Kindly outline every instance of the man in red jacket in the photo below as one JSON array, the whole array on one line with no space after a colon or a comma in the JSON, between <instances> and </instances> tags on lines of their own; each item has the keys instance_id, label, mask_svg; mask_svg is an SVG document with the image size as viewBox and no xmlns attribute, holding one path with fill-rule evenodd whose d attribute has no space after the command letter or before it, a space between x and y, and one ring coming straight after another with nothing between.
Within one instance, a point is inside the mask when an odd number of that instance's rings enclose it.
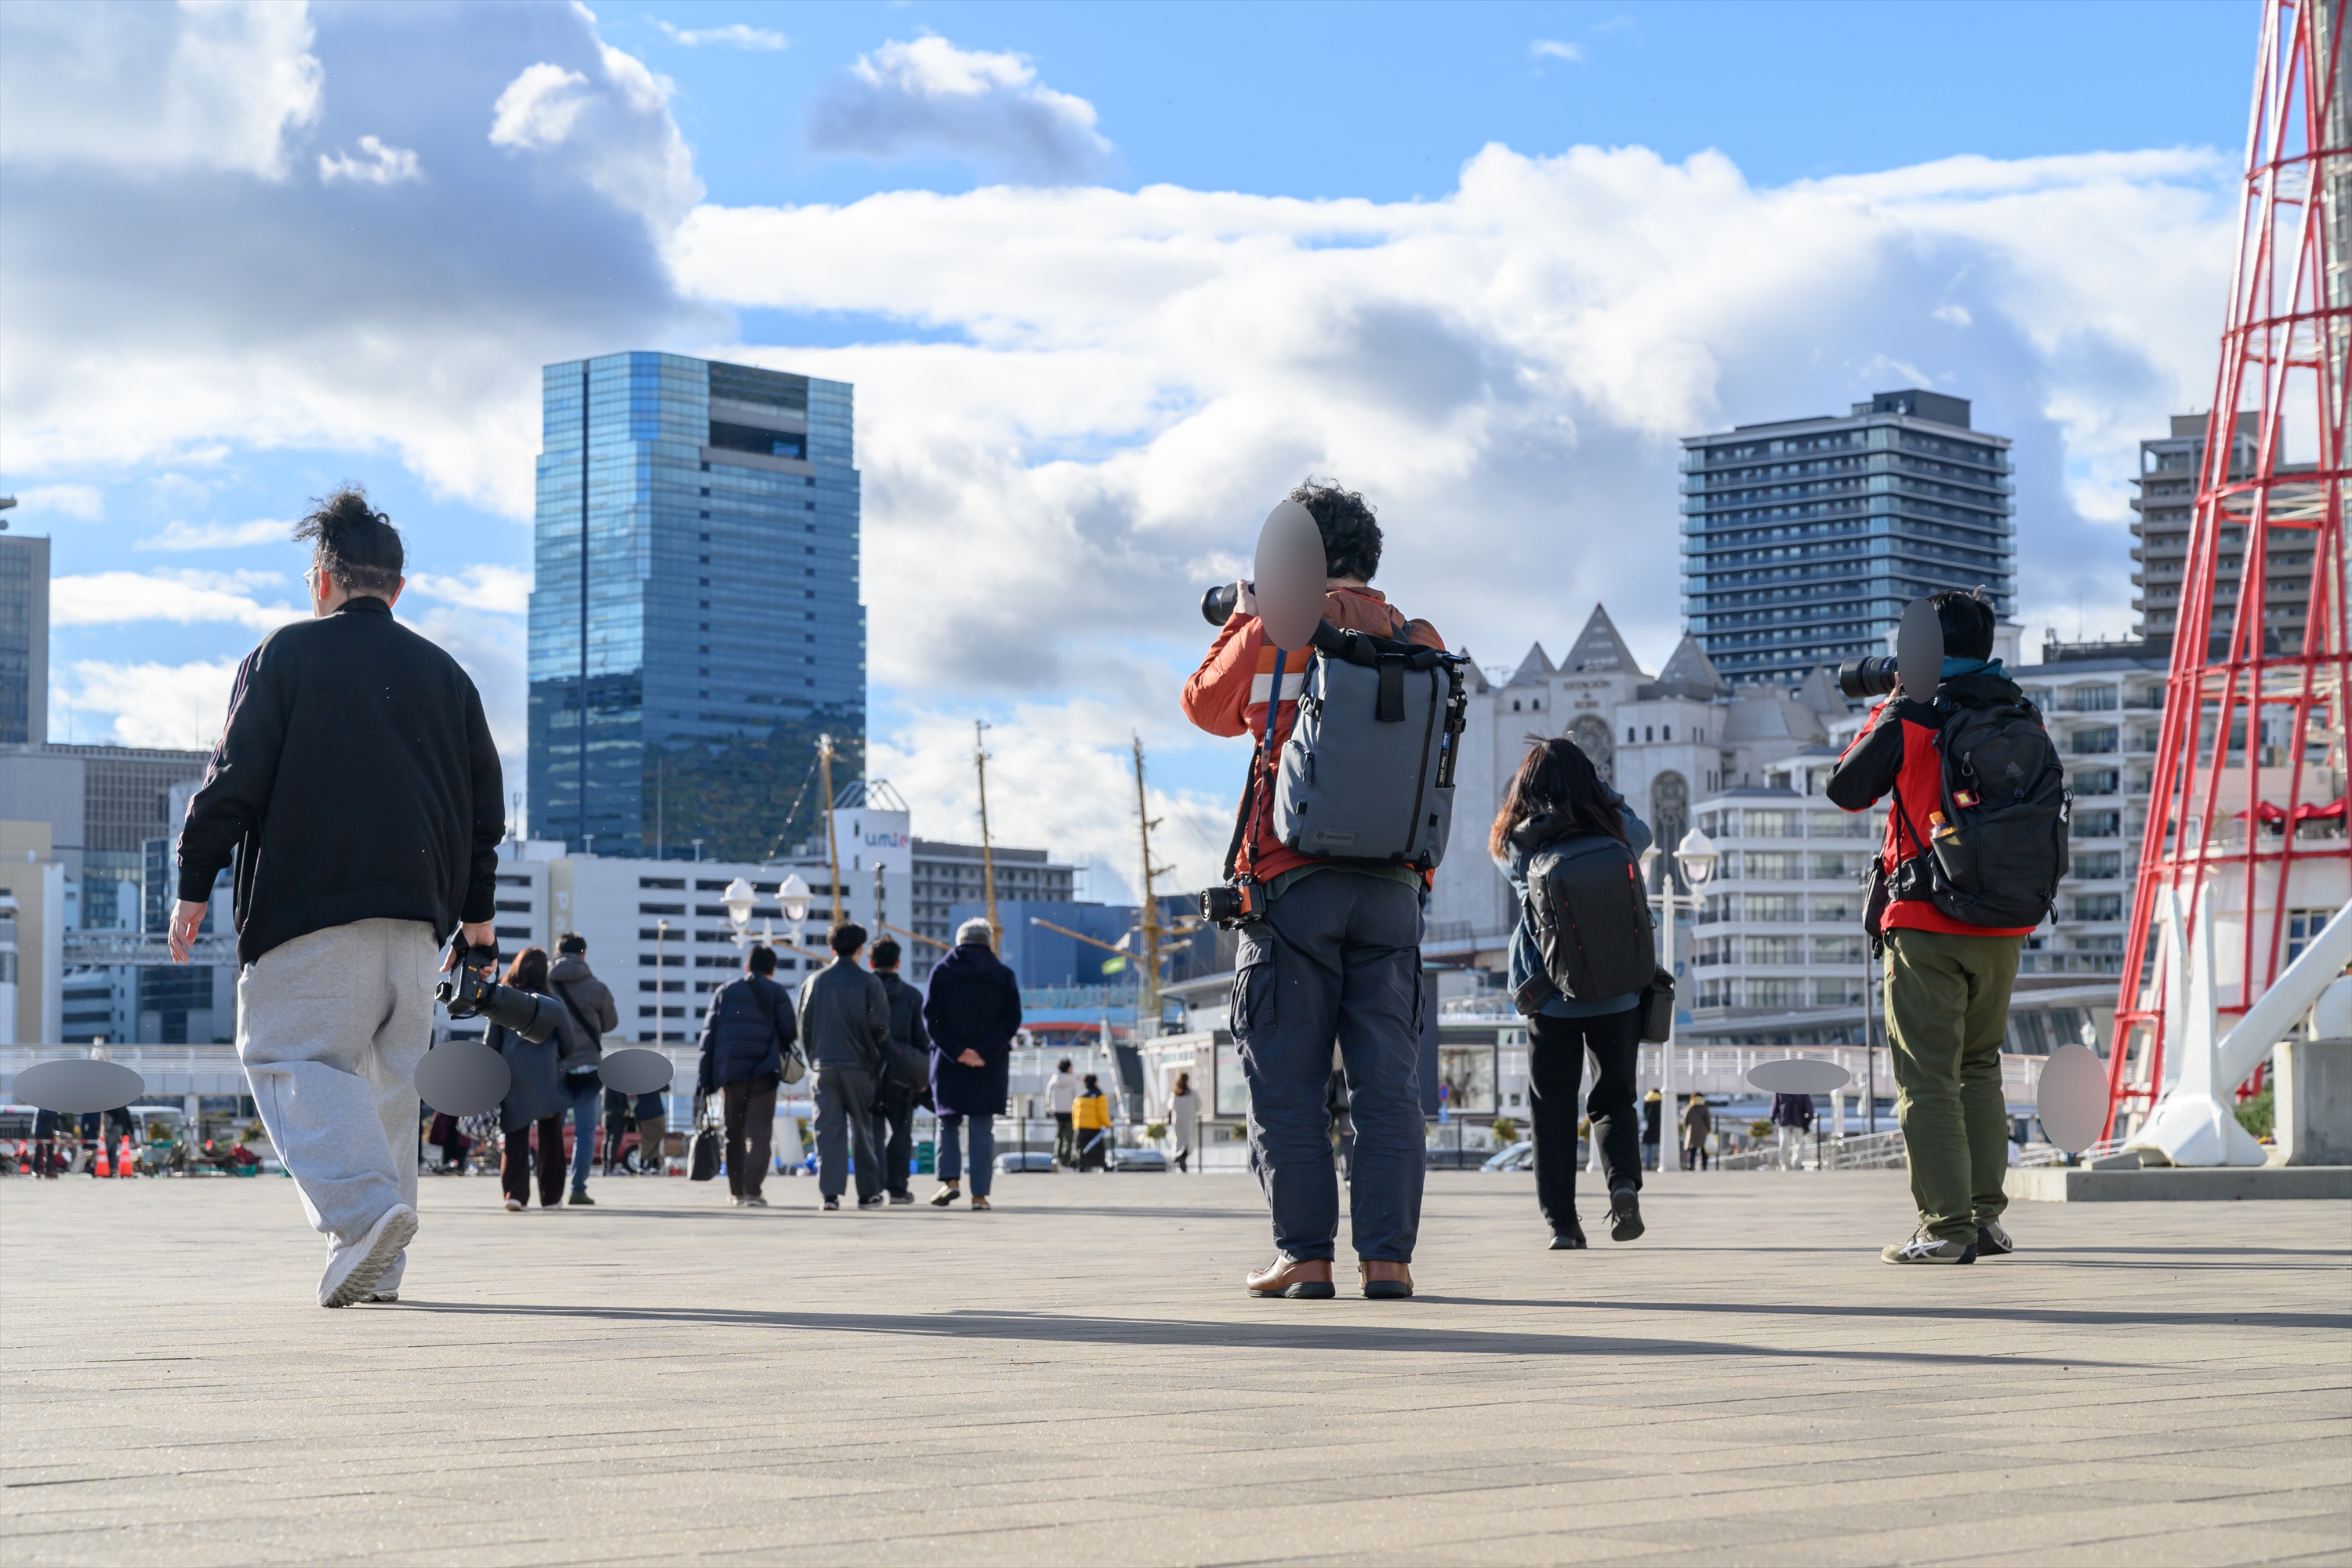
<instances>
[{"instance_id":1,"label":"man in red jacket","mask_svg":"<svg viewBox=\"0 0 2352 1568\"><path fill-rule=\"evenodd\" d=\"M1933 700L1915 698L1898 689L1876 708L1825 786L1830 800L1853 812L1894 795L1879 868L1894 892L1872 933L1884 941L1885 1005L1897 1103L1918 1219L1914 1237L1881 1252L1887 1263L1969 1263L2014 1249L2001 1226L2010 1130L2002 1089L2000 1056L2022 940L2033 928L1989 928L1964 923L1943 913L1928 898L1925 878L1904 875L1942 824L1943 773L1937 738L1946 716ZM1962 709L2020 700L2021 694L1992 657L1993 608L1971 593L1948 592L1933 595L1946 648L1941 695Z\"/></svg>"},{"instance_id":2,"label":"man in red jacket","mask_svg":"<svg viewBox=\"0 0 2352 1568\"><path fill-rule=\"evenodd\" d=\"M1274 689L1276 659L1244 583L1234 611L1183 691L1184 712L1195 725L1217 736L1253 736L1251 773L1229 873L1247 874L1262 887L1266 917L1242 929L1232 1024L1250 1091L1252 1162L1270 1205L1277 1258L1245 1281L1255 1295L1330 1298L1339 1203L1326 1094L1336 1038L1350 1089L1357 1141L1350 1173L1350 1221L1365 1295L1378 1300L1408 1297L1425 1167L1418 1071L1422 1002L1419 942L1427 877L1397 863L1318 858L1285 847L1276 838L1263 742L1271 715L1276 752L1291 731L1307 659L1306 650L1286 650L1278 693ZM1382 538L1371 508L1359 495L1310 480L1289 495L1313 515L1324 542L1328 579L1323 617L1336 626L1442 648L1444 642L1426 621L1409 621L1367 584L1378 567Z\"/></svg>"}]
</instances>

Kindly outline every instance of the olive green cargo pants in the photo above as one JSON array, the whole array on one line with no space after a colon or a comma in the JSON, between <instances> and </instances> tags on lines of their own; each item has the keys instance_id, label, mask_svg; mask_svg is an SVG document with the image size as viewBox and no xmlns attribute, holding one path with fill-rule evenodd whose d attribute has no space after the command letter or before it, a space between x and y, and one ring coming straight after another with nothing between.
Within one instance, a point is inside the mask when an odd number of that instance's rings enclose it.
<instances>
[{"instance_id":1,"label":"olive green cargo pants","mask_svg":"<svg viewBox=\"0 0 2352 1568\"><path fill-rule=\"evenodd\" d=\"M1973 1243L1978 1226L1995 1221L2004 1209L2010 1126L2002 1089L2000 1054L2006 1037L2009 1007L2023 937L1969 935L1898 929L1885 933L1885 1011L1897 1096L1896 1107L1920 1227L1937 1239Z\"/></svg>"}]
</instances>

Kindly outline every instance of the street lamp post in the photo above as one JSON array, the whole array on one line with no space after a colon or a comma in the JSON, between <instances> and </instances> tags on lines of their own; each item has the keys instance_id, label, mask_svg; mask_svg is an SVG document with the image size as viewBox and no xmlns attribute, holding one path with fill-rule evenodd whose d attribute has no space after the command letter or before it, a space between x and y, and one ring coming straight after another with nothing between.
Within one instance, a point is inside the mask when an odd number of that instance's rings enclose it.
<instances>
[{"instance_id":1,"label":"street lamp post","mask_svg":"<svg viewBox=\"0 0 2352 1568\"><path fill-rule=\"evenodd\" d=\"M666 918L656 921L656 975L655 1037L656 1045L665 1045L669 1042L667 1031L664 1000L666 981L664 952L667 933L670 927Z\"/></svg>"},{"instance_id":2,"label":"street lamp post","mask_svg":"<svg viewBox=\"0 0 2352 1568\"><path fill-rule=\"evenodd\" d=\"M1661 1172L1681 1170L1680 1121L1676 1101L1674 1042L1676 1020L1670 1013L1667 1039L1661 1043ZM1711 841L1695 828L1685 835L1674 856L1693 890L1689 901L1695 915L1701 897L1699 889L1711 875L1717 856ZM1658 900L1663 910L1663 965L1669 974L1675 973L1676 918L1679 903L1672 873L1661 876ZM1659 866L1660 851L1654 847L1642 856L1646 874Z\"/></svg>"}]
</instances>

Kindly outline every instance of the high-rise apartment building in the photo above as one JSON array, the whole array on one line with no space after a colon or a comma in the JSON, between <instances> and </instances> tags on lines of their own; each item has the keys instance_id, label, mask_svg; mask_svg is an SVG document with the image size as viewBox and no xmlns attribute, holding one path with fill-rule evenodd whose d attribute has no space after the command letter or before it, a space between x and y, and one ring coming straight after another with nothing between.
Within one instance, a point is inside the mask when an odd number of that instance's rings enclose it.
<instances>
[{"instance_id":1,"label":"high-rise apartment building","mask_svg":"<svg viewBox=\"0 0 2352 1568\"><path fill-rule=\"evenodd\" d=\"M9 536L0 539L0 745L39 745L47 741L47 682L48 654L50 542L47 537Z\"/></svg>"},{"instance_id":2,"label":"high-rise apartment building","mask_svg":"<svg viewBox=\"0 0 2352 1568\"><path fill-rule=\"evenodd\" d=\"M2198 488L2204 466L2208 415L2173 416L2168 437L2142 441L2133 508L2135 637L2167 648L2177 626ZM2307 615L2311 552L2277 550L2273 534L2273 552L2266 561L2263 626L2274 647L2299 648ZM2221 539L2220 570L2210 632L2227 637L2243 568L2243 528L2224 528ZM2234 479L2252 473L2259 433L2257 413L2239 414L2231 443L2230 475Z\"/></svg>"},{"instance_id":3,"label":"high-rise apartment building","mask_svg":"<svg viewBox=\"0 0 2352 1568\"><path fill-rule=\"evenodd\" d=\"M1728 433L1685 437L1683 464L1683 601L1687 629L1727 680L1793 684L1816 667L1886 651L1886 635L1909 600L1947 588L1985 588L2004 617L2012 612L2014 531L2007 437L1973 432L1969 401L1919 389L1877 394L1843 417L1822 416L1742 426Z\"/></svg>"},{"instance_id":4,"label":"high-rise apartment building","mask_svg":"<svg viewBox=\"0 0 2352 1568\"><path fill-rule=\"evenodd\" d=\"M531 836L603 855L762 861L816 826L826 802L807 780L820 733L834 737L835 789L863 773L866 632L859 589L860 498L849 384L664 353L629 353L546 366L543 374L543 448L537 466L535 583L530 603L529 773Z\"/></svg>"}]
</instances>

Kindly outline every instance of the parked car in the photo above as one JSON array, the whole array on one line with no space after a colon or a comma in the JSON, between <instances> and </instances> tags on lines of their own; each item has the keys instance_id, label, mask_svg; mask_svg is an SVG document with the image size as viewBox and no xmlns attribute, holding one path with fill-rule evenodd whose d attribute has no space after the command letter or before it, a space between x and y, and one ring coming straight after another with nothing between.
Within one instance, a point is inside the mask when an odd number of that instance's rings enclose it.
<instances>
[{"instance_id":1,"label":"parked car","mask_svg":"<svg viewBox=\"0 0 2352 1568\"><path fill-rule=\"evenodd\" d=\"M1052 1152L1033 1149L1025 1153L1017 1151L1001 1153L997 1156L997 1168L1003 1173L1051 1173L1056 1169Z\"/></svg>"},{"instance_id":2,"label":"parked car","mask_svg":"<svg viewBox=\"0 0 2352 1568\"><path fill-rule=\"evenodd\" d=\"M1449 1145L1443 1147L1432 1147L1425 1150L1426 1168L1433 1170L1442 1169L1463 1170L1482 1168L1488 1156L1487 1151L1480 1148L1456 1148Z\"/></svg>"},{"instance_id":3,"label":"parked car","mask_svg":"<svg viewBox=\"0 0 2352 1568\"><path fill-rule=\"evenodd\" d=\"M1534 1153L1532 1141L1520 1141L1507 1147L1486 1161L1479 1168L1488 1172L1527 1170L1533 1168Z\"/></svg>"},{"instance_id":4,"label":"parked car","mask_svg":"<svg viewBox=\"0 0 2352 1568\"><path fill-rule=\"evenodd\" d=\"M1110 1169L1115 1172L1166 1172L1171 1168L1166 1157L1160 1150L1150 1148L1123 1148L1113 1151Z\"/></svg>"}]
</instances>

